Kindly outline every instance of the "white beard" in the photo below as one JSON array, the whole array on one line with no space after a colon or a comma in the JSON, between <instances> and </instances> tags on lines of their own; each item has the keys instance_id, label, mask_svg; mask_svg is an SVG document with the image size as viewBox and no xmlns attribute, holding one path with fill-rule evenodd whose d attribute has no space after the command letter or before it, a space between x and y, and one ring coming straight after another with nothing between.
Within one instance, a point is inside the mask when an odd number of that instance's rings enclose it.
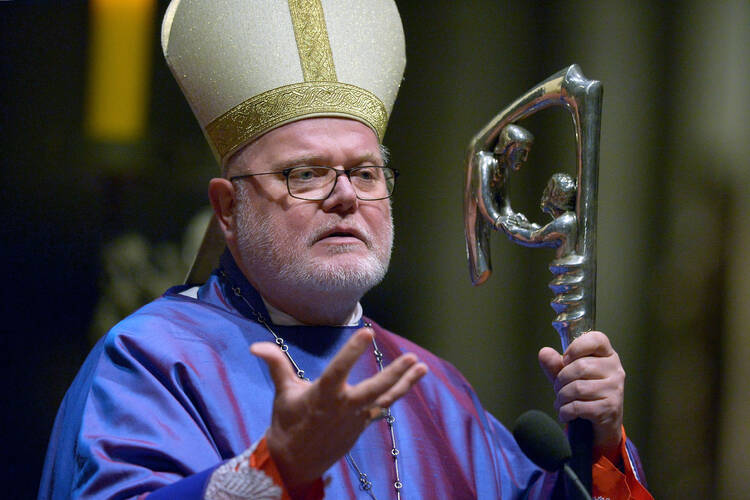
<instances>
[{"instance_id":1,"label":"white beard","mask_svg":"<svg viewBox=\"0 0 750 500\"><path fill-rule=\"evenodd\" d=\"M304 256L303 249L308 249L320 236L334 227L342 220L338 217L331 217L330 222L309 233L294 234L275 231L283 222L274 221L274 216L258 211L253 205L244 187L238 187L237 192L237 245L245 268L253 274L262 273L264 277L254 276L262 286L279 286L283 289L299 291L301 295L320 293L346 297L356 301L384 278L389 264L393 240L393 218L387 223L387 235L375 235L362 226L357 229L362 233L369 251L366 256L353 261L338 262L334 259L312 260ZM330 248L330 255L344 254L355 249L346 245L338 245ZM258 290L263 295L265 291Z\"/></svg>"}]
</instances>

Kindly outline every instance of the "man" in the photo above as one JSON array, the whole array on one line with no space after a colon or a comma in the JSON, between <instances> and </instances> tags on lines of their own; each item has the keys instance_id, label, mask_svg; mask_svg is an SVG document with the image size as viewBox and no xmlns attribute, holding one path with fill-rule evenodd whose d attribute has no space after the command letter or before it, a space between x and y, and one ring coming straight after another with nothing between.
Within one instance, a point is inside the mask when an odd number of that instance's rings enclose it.
<instances>
[{"instance_id":1,"label":"man","mask_svg":"<svg viewBox=\"0 0 750 500\"><path fill-rule=\"evenodd\" d=\"M167 59L221 163L224 176L210 181L209 196L225 246L217 267L201 287L178 286L116 325L91 353L62 404L51 440L39 498L192 498L223 499L270 498L546 498L560 493L558 478L537 468L521 453L508 431L483 409L469 384L451 365L364 317L358 299L384 277L394 237L389 199L397 173L386 166L380 143L403 71L403 33L395 5L389 0L332 2L306 1L249 3L174 0L165 17L162 42ZM649 498L639 481L637 459L622 430L623 370L605 335L593 331L572 344L563 356L546 347L539 357L557 392L556 406L563 421L583 416L594 423L597 462L594 466L595 493ZM209 232L195 269L200 269L216 247Z\"/></svg>"}]
</instances>

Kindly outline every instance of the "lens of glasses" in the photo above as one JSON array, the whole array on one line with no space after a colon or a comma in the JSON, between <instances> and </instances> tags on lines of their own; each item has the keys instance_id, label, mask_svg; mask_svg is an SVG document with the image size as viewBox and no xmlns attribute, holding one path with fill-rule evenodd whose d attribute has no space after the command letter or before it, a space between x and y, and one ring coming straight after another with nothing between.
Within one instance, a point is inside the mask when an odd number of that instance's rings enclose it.
<instances>
[{"instance_id":1,"label":"lens of glasses","mask_svg":"<svg viewBox=\"0 0 750 500\"><path fill-rule=\"evenodd\" d=\"M287 177L289 192L294 196L312 200L325 198L330 190L330 185L335 181L336 175L334 171L326 167L319 167L311 166L309 167L298 167L291 169Z\"/></svg>"},{"instance_id":2,"label":"lens of glasses","mask_svg":"<svg viewBox=\"0 0 750 500\"><path fill-rule=\"evenodd\" d=\"M287 177L288 188L291 195L299 198L311 200L319 200L327 198L331 192L336 181L339 171L331 167L317 166L302 166L291 169ZM359 199L366 200L377 200L389 197L395 184L395 172L389 167L365 166L348 169L348 176Z\"/></svg>"},{"instance_id":3,"label":"lens of glasses","mask_svg":"<svg viewBox=\"0 0 750 500\"><path fill-rule=\"evenodd\" d=\"M350 170L349 175L351 181L360 198L365 200L370 199L379 199L388 197L392 193L393 177L392 172L390 172L390 181L388 180L389 176L386 170L391 171L387 168L373 167L357 167Z\"/></svg>"}]
</instances>

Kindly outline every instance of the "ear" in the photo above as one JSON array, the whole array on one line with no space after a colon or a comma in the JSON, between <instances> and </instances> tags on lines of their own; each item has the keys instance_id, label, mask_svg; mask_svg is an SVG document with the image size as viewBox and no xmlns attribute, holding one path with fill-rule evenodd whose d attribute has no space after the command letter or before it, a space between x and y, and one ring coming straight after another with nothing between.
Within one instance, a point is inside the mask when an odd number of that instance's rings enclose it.
<instances>
[{"instance_id":1,"label":"ear","mask_svg":"<svg viewBox=\"0 0 750 500\"><path fill-rule=\"evenodd\" d=\"M236 228L234 215L235 207L235 192L234 187L228 179L222 178L212 178L209 183L208 194L214 213L223 233L227 243L234 242Z\"/></svg>"}]
</instances>

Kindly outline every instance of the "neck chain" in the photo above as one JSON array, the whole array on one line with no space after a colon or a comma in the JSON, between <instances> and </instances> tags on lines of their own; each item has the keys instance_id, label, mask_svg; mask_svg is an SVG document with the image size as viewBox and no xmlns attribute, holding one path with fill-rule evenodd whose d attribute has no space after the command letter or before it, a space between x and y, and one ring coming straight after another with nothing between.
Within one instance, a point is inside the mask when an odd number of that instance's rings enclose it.
<instances>
[{"instance_id":1,"label":"neck chain","mask_svg":"<svg viewBox=\"0 0 750 500\"><path fill-rule=\"evenodd\" d=\"M256 321L267 329L273 336L276 343L292 365L300 379L310 381L302 368L298 365L289 352L289 348L282 337L278 336L266 320L250 303L242 293L240 287L235 286L224 269L220 268L219 273L229 286L236 297L240 298L250 310ZM396 440L394 431L395 417L391 414L391 410L388 408L383 410L383 419L388 427L392 446L391 451L395 475L395 480L393 484L397 500L401 500L401 491L403 484L400 479L398 460L399 451L396 445ZM360 485L360 489L366 492L372 500L377 500L372 488L372 483L368 478L367 474L362 471L350 453L346 453L345 457L347 462L357 475ZM373 338L374 355L379 371L383 372L383 354L379 349L374 337ZM364 326L369 328L373 325L365 320Z\"/></svg>"}]
</instances>

